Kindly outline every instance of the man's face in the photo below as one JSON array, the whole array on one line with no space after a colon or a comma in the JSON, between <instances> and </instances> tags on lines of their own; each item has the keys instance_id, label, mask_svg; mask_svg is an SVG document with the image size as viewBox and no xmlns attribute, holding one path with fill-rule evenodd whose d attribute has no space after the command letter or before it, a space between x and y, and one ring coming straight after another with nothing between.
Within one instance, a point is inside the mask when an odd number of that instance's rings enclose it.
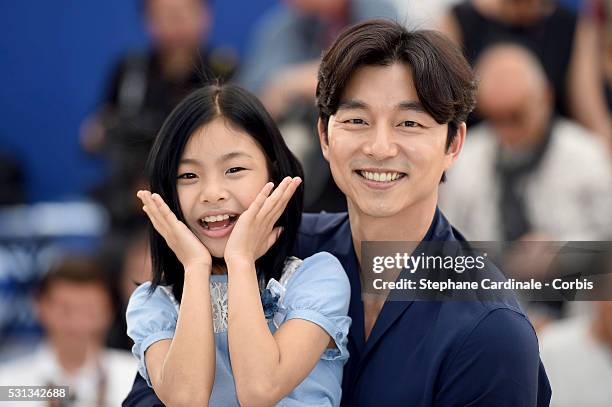
<instances>
[{"instance_id":1,"label":"man's face","mask_svg":"<svg viewBox=\"0 0 612 407\"><path fill-rule=\"evenodd\" d=\"M301 12L315 14L323 17L329 14L336 14L347 5L348 0L284 0L285 3Z\"/></svg>"},{"instance_id":2,"label":"man's face","mask_svg":"<svg viewBox=\"0 0 612 407\"><path fill-rule=\"evenodd\" d=\"M40 321L45 330L54 342L63 344L67 347L78 349L103 340L112 318L112 307L110 295L99 283L80 283L62 280L53 283L46 293L39 300L37 306Z\"/></svg>"},{"instance_id":3,"label":"man's face","mask_svg":"<svg viewBox=\"0 0 612 407\"><path fill-rule=\"evenodd\" d=\"M200 44L204 36L207 32L210 21L209 11L201 0L149 0L147 8L147 20L148 28L154 40L161 49L174 49L197 48Z\"/></svg>"},{"instance_id":4,"label":"man's face","mask_svg":"<svg viewBox=\"0 0 612 407\"><path fill-rule=\"evenodd\" d=\"M532 80L521 63L526 64L525 59L519 59L520 54L508 52L504 54L500 52L495 58L489 57L480 71L481 78L478 97L478 112L492 126L502 145L507 148L518 150L527 150L538 144L543 137L548 123L552 106L552 97L546 87L542 83Z\"/></svg>"},{"instance_id":5,"label":"man's face","mask_svg":"<svg viewBox=\"0 0 612 407\"><path fill-rule=\"evenodd\" d=\"M536 21L539 16L541 15L544 2L541 0L502 0L500 4L500 14L505 20L512 24L522 25L526 25Z\"/></svg>"},{"instance_id":6,"label":"man's face","mask_svg":"<svg viewBox=\"0 0 612 407\"><path fill-rule=\"evenodd\" d=\"M396 63L390 66L365 66L356 70L343 92L338 110L329 120L326 138L320 121L319 132L323 153L329 163L334 180L347 197L349 209L371 217L387 217L401 214L420 204L435 205L437 201L437 188L443 172L449 168L460 150L466 128L462 125L455 143L446 152L447 125L437 123L422 107L417 95L409 68L404 64Z\"/></svg>"}]
</instances>

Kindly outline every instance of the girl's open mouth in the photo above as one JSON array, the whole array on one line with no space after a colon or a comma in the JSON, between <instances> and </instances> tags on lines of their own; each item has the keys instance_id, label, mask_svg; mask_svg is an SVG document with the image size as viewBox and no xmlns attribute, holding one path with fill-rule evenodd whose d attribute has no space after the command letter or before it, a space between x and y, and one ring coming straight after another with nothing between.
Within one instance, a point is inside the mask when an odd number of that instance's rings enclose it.
<instances>
[{"instance_id":1,"label":"girl's open mouth","mask_svg":"<svg viewBox=\"0 0 612 407\"><path fill-rule=\"evenodd\" d=\"M228 235L231 231L235 223L238 218L238 215L231 215L227 214L225 215L208 216L198 220L198 222L201 227L202 233L207 236L215 238L224 237Z\"/></svg>"}]
</instances>

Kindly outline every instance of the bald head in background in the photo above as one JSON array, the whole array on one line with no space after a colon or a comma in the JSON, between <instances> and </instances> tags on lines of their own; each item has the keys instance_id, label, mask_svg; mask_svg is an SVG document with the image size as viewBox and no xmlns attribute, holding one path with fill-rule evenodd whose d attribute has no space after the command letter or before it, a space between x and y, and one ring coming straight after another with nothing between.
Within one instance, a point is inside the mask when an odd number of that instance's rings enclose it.
<instances>
[{"instance_id":1,"label":"bald head in background","mask_svg":"<svg viewBox=\"0 0 612 407\"><path fill-rule=\"evenodd\" d=\"M493 127L502 147L512 150L531 150L545 137L553 111L553 94L545 73L537 58L528 50L520 45L510 44L501 44L492 47L483 53L478 62L476 68L480 81L477 103L479 114Z\"/></svg>"}]
</instances>

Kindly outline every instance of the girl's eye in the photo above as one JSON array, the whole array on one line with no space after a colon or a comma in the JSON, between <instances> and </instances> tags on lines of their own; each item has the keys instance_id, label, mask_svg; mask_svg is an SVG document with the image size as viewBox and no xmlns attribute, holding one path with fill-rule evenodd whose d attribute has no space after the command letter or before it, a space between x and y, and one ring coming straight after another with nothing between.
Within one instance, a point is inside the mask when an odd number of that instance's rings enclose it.
<instances>
[{"instance_id":1,"label":"girl's eye","mask_svg":"<svg viewBox=\"0 0 612 407\"><path fill-rule=\"evenodd\" d=\"M245 170L245 168L241 167L234 167L230 168L225 172L231 174L240 172L241 171Z\"/></svg>"},{"instance_id":2,"label":"girl's eye","mask_svg":"<svg viewBox=\"0 0 612 407\"><path fill-rule=\"evenodd\" d=\"M343 123L350 124L359 125L366 124L365 120L357 118L353 119L349 119L344 121Z\"/></svg>"},{"instance_id":3,"label":"girl's eye","mask_svg":"<svg viewBox=\"0 0 612 407\"><path fill-rule=\"evenodd\" d=\"M176 178L181 179L193 179L197 177L196 174L192 173L182 173Z\"/></svg>"},{"instance_id":4,"label":"girl's eye","mask_svg":"<svg viewBox=\"0 0 612 407\"><path fill-rule=\"evenodd\" d=\"M407 127L418 127L420 126L419 123L412 121L403 121L400 125L400 126Z\"/></svg>"}]
</instances>

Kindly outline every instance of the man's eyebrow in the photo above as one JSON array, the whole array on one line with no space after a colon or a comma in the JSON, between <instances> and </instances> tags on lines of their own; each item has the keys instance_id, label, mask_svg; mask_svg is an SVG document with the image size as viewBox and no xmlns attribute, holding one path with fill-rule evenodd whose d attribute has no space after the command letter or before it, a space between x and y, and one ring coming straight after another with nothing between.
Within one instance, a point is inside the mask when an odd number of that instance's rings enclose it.
<instances>
[{"instance_id":1,"label":"man's eyebrow","mask_svg":"<svg viewBox=\"0 0 612 407\"><path fill-rule=\"evenodd\" d=\"M417 101L403 101L398 104L398 108L401 110L410 110L415 111L421 113L427 113L425 109L421 103Z\"/></svg>"},{"instance_id":2,"label":"man's eyebrow","mask_svg":"<svg viewBox=\"0 0 612 407\"><path fill-rule=\"evenodd\" d=\"M368 105L364 102L357 99L349 99L347 100L341 100L339 104L337 110L346 109L367 109Z\"/></svg>"},{"instance_id":3,"label":"man's eyebrow","mask_svg":"<svg viewBox=\"0 0 612 407\"><path fill-rule=\"evenodd\" d=\"M368 105L364 102L360 100L356 99L347 99L349 100L344 100L339 103L338 110L343 109L368 109ZM421 103L417 101L408 100L398 103L397 108L400 110L410 110L415 111L421 113L427 113L425 109Z\"/></svg>"}]
</instances>

